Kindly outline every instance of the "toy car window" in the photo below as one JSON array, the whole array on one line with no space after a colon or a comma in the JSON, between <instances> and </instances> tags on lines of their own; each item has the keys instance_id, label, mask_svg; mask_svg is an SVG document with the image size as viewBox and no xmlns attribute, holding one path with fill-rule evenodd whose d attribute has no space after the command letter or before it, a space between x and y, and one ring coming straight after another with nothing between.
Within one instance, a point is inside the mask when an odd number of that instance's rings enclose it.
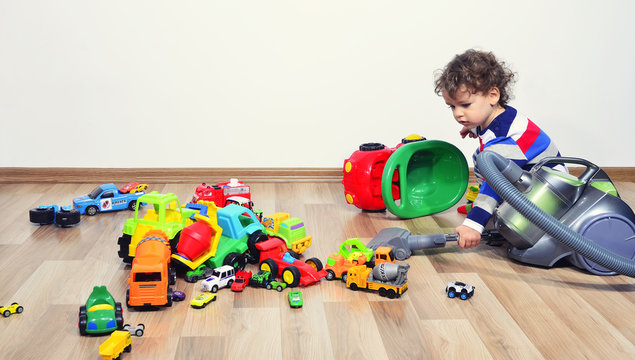
<instances>
[{"instance_id":1,"label":"toy car window","mask_svg":"<svg viewBox=\"0 0 635 360\"><path fill-rule=\"evenodd\" d=\"M136 272L134 281L139 282L149 282L160 281L161 279L161 273L157 272L152 272L154 273L137 273Z\"/></svg>"},{"instance_id":2,"label":"toy car window","mask_svg":"<svg viewBox=\"0 0 635 360\"><path fill-rule=\"evenodd\" d=\"M91 191L88 196L92 199L96 199L102 192L103 191L101 187L98 186L98 187Z\"/></svg>"}]
</instances>

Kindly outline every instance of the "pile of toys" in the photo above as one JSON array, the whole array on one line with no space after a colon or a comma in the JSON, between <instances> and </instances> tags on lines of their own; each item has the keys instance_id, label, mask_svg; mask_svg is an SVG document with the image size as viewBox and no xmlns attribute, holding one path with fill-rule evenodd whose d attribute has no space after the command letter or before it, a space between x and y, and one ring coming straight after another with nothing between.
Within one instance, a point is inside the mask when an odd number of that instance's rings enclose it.
<instances>
[{"instance_id":1,"label":"pile of toys","mask_svg":"<svg viewBox=\"0 0 635 360\"><path fill-rule=\"evenodd\" d=\"M369 249L359 238L348 239L341 244L338 252L329 256L325 267L317 257L303 258L303 254L311 245L313 237L307 236L303 221L283 211L265 216L254 208L249 186L235 179L213 185L203 183L197 187L191 201L182 205L174 193L145 192L147 185L132 182L118 189L112 183L99 186L89 194L73 199L73 209L54 205L30 210L31 222L42 224L51 223L67 226L77 223L80 214L94 215L100 212L124 209L133 210L135 215L125 221L122 233L117 242L118 255L124 263L131 265L126 294L126 306L140 311L172 306L173 301L185 301L185 293L171 289L177 283L177 270L182 273L185 281L191 283L200 282L201 293L193 298L190 303L193 308L202 309L217 299L218 292L225 287L234 292L243 292L246 287L272 289L282 292L287 288L290 308L302 308L303 302L302 293L294 288L315 284L324 278L328 280L340 279L350 290L367 290L388 298L398 298L408 289L407 275L410 265L397 262L393 249L387 245ZM132 344L131 335L142 336L145 331L145 325L132 326L124 323L122 304L115 301L105 286L95 286L85 304L80 306L78 326L80 335L111 335L99 348L100 355L105 359L117 358L123 352L130 352ZM463 291L473 289L466 284L456 283L447 287L448 297L470 298ZM13 312L20 313L23 309L15 304L6 308L5 316ZM257 271L245 270L248 264L257 265ZM141 204L147 210L141 211Z\"/></svg>"}]
</instances>

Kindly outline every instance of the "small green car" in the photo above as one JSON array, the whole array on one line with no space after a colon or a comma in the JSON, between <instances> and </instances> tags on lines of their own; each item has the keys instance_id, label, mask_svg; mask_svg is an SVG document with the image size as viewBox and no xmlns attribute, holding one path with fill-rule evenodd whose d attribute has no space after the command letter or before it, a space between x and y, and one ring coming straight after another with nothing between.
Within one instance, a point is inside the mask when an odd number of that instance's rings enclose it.
<instances>
[{"instance_id":1,"label":"small green car","mask_svg":"<svg viewBox=\"0 0 635 360\"><path fill-rule=\"evenodd\" d=\"M274 280L272 281L266 285L266 288L270 290L271 289L275 289L279 292L282 292L287 286L288 285L284 282L279 282Z\"/></svg>"},{"instance_id":2,"label":"small green car","mask_svg":"<svg viewBox=\"0 0 635 360\"><path fill-rule=\"evenodd\" d=\"M293 291L289 291L288 295L289 299L289 303L291 308L300 308L303 306L303 302L302 293L299 291L295 290Z\"/></svg>"}]
</instances>

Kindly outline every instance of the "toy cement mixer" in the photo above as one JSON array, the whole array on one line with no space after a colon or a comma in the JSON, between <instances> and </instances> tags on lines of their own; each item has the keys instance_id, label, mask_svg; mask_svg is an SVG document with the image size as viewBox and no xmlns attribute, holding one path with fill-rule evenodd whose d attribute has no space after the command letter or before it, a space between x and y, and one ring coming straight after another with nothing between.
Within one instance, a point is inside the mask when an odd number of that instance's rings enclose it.
<instances>
[{"instance_id":1,"label":"toy cement mixer","mask_svg":"<svg viewBox=\"0 0 635 360\"><path fill-rule=\"evenodd\" d=\"M412 218L431 214L446 210L458 202L464 194L468 181L468 168L466 159L460 150L451 144L437 140L428 140L418 135L409 135L393 148L389 148L379 143L364 143L344 162L342 184L344 185L346 202L366 211L382 211L387 208L394 215L404 218Z\"/></svg>"}]
</instances>

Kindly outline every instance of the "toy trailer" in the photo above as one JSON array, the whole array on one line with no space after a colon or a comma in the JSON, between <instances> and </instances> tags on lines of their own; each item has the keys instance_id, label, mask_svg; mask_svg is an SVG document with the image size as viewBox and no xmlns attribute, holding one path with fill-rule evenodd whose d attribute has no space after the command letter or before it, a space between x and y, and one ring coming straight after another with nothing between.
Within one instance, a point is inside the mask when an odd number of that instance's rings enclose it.
<instances>
[{"instance_id":1,"label":"toy trailer","mask_svg":"<svg viewBox=\"0 0 635 360\"><path fill-rule=\"evenodd\" d=\"M99 353L103 360L109 360L118 359L122 352L131 352L131 346L132 344L130 332L121 330L117 330L112 333L110 337L99 346Z\"/></svg>"},{"instance_id":2,"label":"toy trailer","mask_svg":"<svg viewBox=\"0 0 635 360\"><path fill-rule=\"evenodd\" d=\"M128 281L130 285L127 295L127 306L132 307L172 306L172 289L167 285L173 285L176 281L176 274L173 269L169 268L171 251L169 242L166 234L159 230L151 230L146 235L139 243L136 250L136 256L133 261Z\"/></svg>"}]
</instances>

